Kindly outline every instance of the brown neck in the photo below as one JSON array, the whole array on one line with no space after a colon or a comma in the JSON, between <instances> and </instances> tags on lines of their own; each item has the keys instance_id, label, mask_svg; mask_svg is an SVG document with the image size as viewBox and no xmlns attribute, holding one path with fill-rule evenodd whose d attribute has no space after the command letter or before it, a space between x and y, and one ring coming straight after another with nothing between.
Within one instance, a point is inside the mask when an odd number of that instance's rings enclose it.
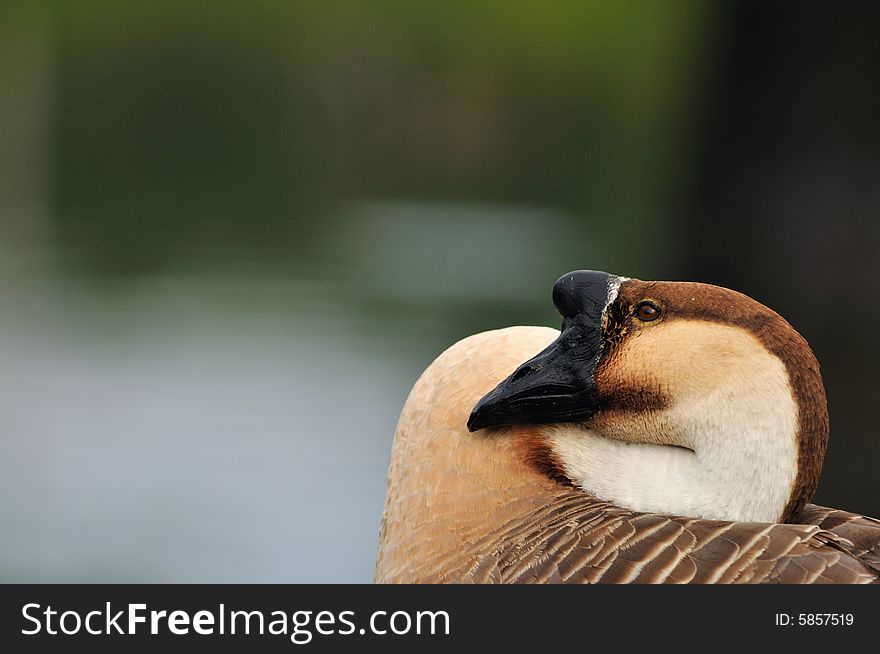
<instances>
[{"instance_id":1,"label":"brown neck","mask_svg":"<svg viewBox=\"0 0 880 654\"><path fill-rule=\"evenodd\" d=\"M817 488L828 441L829 429L826 394L819 370L819 365L806 341L778 317L778 320L769 320L755 331L771 352L782 360L786 368L798 408L798 467L792 495L783 513L781 522L792 522L797 519L807 502L811 499Z\"/></svg>"}]
</instances>

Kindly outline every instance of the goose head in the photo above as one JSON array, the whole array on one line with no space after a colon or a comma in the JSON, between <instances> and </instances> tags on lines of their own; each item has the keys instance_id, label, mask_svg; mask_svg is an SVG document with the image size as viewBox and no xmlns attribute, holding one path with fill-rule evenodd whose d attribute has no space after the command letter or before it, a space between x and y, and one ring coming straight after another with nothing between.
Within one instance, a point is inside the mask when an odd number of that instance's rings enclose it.
<instances>
[{"instance_id":1,"label":"goose head","mask_svg":"<svg viewBox=\"0 0 880 654\"><path fill-rule=\"evenodd\" d=\"M554 285L553 300L563 319L561 333L547 348L525 362L475 405L467 425L470 431L528 426L536 436L528 460L598 497L631 509L702 518L772 522L794 520L816 489L829 433L826 400L817 361L805 340L777 313L741 293L712 285L688 282L642 281L595 271L574 271L563 276Z\"/></svg>"}]
</instances>

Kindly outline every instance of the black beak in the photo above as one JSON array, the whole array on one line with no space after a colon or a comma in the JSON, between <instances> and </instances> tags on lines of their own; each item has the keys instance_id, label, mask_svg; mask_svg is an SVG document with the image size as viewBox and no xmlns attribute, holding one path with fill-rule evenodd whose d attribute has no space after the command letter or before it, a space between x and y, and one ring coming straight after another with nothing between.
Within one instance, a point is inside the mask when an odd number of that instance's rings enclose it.
<instances>
[{"instance_id":1,"label":"black beak","mask_svg":"<svg viewBox=\"0 0 880 654\"><path fill-rule=\"evenodd\" d=\"M483 428L519 424L543 424L584 421L600 409L593 375L603 351L602 315L607 303L612 276L604 272L590 271L576 271L565 275L556 282L553 293L554 304L564 319L560 336L542 352L520 366L506 379L477 403L468 421L468 429L472 432Z\"/></svg>"}]
</instances>

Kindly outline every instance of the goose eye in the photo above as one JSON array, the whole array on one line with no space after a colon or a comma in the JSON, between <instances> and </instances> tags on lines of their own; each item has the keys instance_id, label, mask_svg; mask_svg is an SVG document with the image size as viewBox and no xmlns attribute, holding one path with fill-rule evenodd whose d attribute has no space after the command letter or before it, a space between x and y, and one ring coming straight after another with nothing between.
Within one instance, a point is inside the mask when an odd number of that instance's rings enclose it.
<instances>
[{"instance_id":1,"label":"goose eye","mask_svg":"<svg viewBox=\"0 0 880 654\"><path fill-rule=\"evenodd\" d=\"M644 322L649 322L657 319L660 315L660 309L652 303L648 301L644 301L637 305L635 314L638 319Z\"/></svg>"}]
</instances>

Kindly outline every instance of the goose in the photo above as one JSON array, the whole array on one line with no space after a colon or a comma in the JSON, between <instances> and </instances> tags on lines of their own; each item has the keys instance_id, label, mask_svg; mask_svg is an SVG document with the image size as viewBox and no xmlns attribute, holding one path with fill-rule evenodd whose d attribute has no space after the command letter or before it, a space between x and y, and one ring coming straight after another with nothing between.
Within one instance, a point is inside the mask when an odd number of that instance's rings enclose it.
<instances>
[{"instance_id":1,"label":"goose","mask_svg":"<svg viewBox=\"0 0 880 654\"><path fill-rule=\"evenodd\" d=\"M547 327L511 327L468 336L442 353L416 381L401 412L392 448L374 580L379 583L876 583L880 577L880 520L808 503L817 487L829 433L825 392L817 361L806 341L780 315L749 297L729 289L696 282L641 281L597 271L573 271L555 282L552 299L562 318L561 332Z\"/></svg>"}]
</instances>

